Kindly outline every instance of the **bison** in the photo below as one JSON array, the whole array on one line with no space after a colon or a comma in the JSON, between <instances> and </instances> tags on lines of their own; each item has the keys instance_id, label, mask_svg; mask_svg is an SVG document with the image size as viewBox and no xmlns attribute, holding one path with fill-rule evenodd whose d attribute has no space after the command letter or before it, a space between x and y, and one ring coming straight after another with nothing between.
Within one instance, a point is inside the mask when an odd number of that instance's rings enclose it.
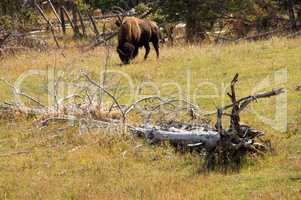
<instances>
[{"instance_id":1,"label":"bison","mask_svg":"<svg viewBox=\"0 0 301 200\"><path fill-rule=\"evenodd\" d=\"M139 48L144 46L145 50L145 54L144 59L146 60L150 51L150 47L149 43L151 42L156 50L157 58L159 58L159 28L155 22L148 20L144 20L134 17L127 17L123 19L119 18L120 19L116 21L116 25L120 27L118 38L118 44L117 51L121 60L125 64L129 64L131 60L133 60L138 54Z\"/></svg>"}]
</instances>

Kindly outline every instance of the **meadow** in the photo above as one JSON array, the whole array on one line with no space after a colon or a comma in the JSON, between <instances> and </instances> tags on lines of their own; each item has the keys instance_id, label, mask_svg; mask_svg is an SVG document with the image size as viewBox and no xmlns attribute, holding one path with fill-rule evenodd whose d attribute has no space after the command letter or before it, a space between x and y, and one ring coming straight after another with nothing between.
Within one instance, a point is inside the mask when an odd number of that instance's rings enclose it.
<instances>
[{"instance_id":1,"label":"meadow","mask_svg":"<svg viewBox=\"0 0 301 200\"><path fill-rule=\"evenodd\" d=\"M289 39L276 37L266 41L250 42L242 42L235 44L191 46L162 47L160 60L156 59L152 48L148 61L143 61L143 50L131 65L121 66L114 48L109 49L111 55L107 68L128 75L131 79L139 95L154 95L155 88L159 88L161 97L177 96L178 87L170 83L176 83L181 89L184 96L191 99L204 110L209 111L215 110L217 106L229 103L225 91L230 91L227 86L236 72L240 74L237 92L240 97L247 96L255 91L281 87L286 89L285 107L283 114L276 110L277 98L261 100L242 114L242 121L266 132L265 139L271 139L273 150L263 157L248 158L239 173L222 173L218 171L207 173L201 170L202 160L199 155L178 153L168 145L152 146L126 132L109 133L105 130L89 131L82 135L77 127L71 128L65 124L54 124L48 127L35 127L30 119L0 120L0 199L7 199L211 199L301 199L301 92L296 90L297 85L301 85L301 38ZM63 72L65 78L75 77L81 69L87 70L96 80L104 67L107 49L100 47L85 53L74 47L67 47L61 50L52 49L45 51L24 51L0 60L0 76L13 83L23 74L31 70L38 70L48 73L50 68ZM30 76L22 84L22 88L32 95L47 103L47 97L44 83L46 77ZM4 84L0 83L0 102L13 100L12 91ZM120 102L129 103L128 85L120 88L121 93ZM125 85L126 79L111 77L105 83ZM265 123L259 116L274 119L274 124ZM274 125L284 121L284 125L280 129ZM138 123L139 119L133 118L131 123ZM281 81L277 80L279 73L283 75ZM139 149L133 147L143 144Z\"/></svg>"}]
</instances>

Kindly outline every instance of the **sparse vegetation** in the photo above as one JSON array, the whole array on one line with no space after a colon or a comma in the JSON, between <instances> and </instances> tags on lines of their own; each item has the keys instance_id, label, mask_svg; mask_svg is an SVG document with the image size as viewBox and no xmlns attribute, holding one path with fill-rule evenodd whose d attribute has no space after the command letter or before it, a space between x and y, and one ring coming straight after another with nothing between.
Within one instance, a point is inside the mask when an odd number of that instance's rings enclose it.
<instances>
[{"instance_id":1,"label":"sparse vegetation","mask_svg":"<svg viewBox=\"0 0 301 200\"><path fill-rule=\"evenodd\" d=\"M267 77L273 80L274 72L286 68L288 72L288 81L281 86L286 88L288 96L288 130L282 133L263 123L250 109L243 116L244 121L266 132L266 139L271 139L273 150L264 157L251 157L246 160L240 173L223 174L219 172L205 173L200 167L203 162L197 154L182 154L167 145L152 147L124 131L90 130L82 135L78 128L72 128L58 123L42 129L33 126L32 121L23 116L13 120L5 119L0 121L0 199L301 199L301 117L301 102L300 93L296 91L296 86L300 85L301 71L301 55L300 39L271 38L271 40L258 42L241 42L237 44L192 46L162 47L162 58L156 60L153 50L148 61L144 63L142 54L132 64L121 67L117 54L113 53L109 65L109 69L122 71L130 75L136 86L145 81L151 81L160 86L162 96L173 96L175 88L163 84L174 80L184 89L188 96L192 96L194 92L211 95L215 93L214 89L198 85L202 81L209 81L218 85L218 93L221 94L225 84L229 83L235 73L239 73L243 80L239 84L237 90L241 96L249 95L255 86ZM13 82L23 73L31 69L47 70L53 68L65 72L65 78L76 75L80 68L91 72L92 76L96 79L102 70L101 66L105 57L105 50L100 47L83 54L78 48L70 48L40 52L33 50L28 50L6 58L0 61L0 73L2 77ZM32 76L22 83L22 88L42 101L47 102L44 77ZM222 94L210 99L198 97L195 101L203 110L215 110L215 107L229 101ZM258 112L271 117L275 111L273 99L268 99L253 107ZM12 98L12 94L5 84L0 83L0 102L8 101ZM190 70L191 78L189 89L187 89L187 70ZM141 94L153 95L151 88L146 88ZM133 115L130 120L133 124L141 119ZM123 95L120 102L128 102L128 95ZM117 77L112 77L110 83L118 82ZM273 83L266 90L280 86ZM125 94L128 88L121 88Z\"/></svg>"}]
</instances>

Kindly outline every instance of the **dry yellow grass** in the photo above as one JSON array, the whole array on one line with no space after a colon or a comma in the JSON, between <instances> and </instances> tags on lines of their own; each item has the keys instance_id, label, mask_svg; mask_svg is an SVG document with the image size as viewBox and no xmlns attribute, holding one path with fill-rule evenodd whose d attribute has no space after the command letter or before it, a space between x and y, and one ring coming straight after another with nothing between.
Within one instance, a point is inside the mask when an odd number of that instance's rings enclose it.
<instances>
[{"instance_id":1,"label":"dry yellow grass","mask_svg":"<svg viewBox=\"0 0 301 200\"><path fill-rule=\"evenodd\" d=\"M241 75L238 90L240 96L249 95L255 85L268 76L273 77L273 73L279 69L288 68L288 82L279 86L285 86L288 92L288 129L284 134L263 123L249 110L243 116L243 121L265 131L268 137L272 140L275 151L263 158L256 160L247 160L241 172L225 175L218 172L213 172L209 174L199 173L201 161L197 155L183 155L176 153L170 146L156 147L146 145L137 149L133 148L144 142L125 133L119 132L109 133L100 129L80 136L78 128L69 128L62 124L57 124L41 130L32 126L31 122L24 121L12 122L0 122L0 199L7 199L301 199L301 193L301 93L294 90L301 82L301 39L288 40L283 38L274 38L268 41L218 46L211 45L202 47L188 46L170 48L164 47L161 51L161 58L157 61L152 50L149 61L143 62L143 50L133 64L121 67L113 48L109 69L120 70L130 75L136 86L144 81L152 81L161 87L162 96L173 96L174 87L162 85L169 81L175 81L186 90L188 68L192 73L191 92L185 91L191 97L193 90L212 95L213 90L207 87L197 87L200 82L206 80L217 84L220 94L223 83L227 85L236 71ZM13 82L21 74L30 69L39 69L56 68L66 72L66 77L75 76L82 67L90 71L95 79L100 72L105 54L101 47L87 53L81 53L76 47L64 50L65 58L61 54L61 50L52 50L48 52L25 52L0 61L0 75ZM44 100L45 96L42 84L46 81L39 77L32 77L24 83L24 89ZM270 99L259 102L254 108L259 112L271 116L275 112L273 102L276 100ZM211 110L225 101L222 95L210 100L201 98L195 100L203 108ZM11 96L7 87L0 83L1 90L0 101L8 100ZM17 155L9 154L21 150L26 152ZM126 95L120 100L126 103L128 99ZM152 89L146 89L145 93L152 94ZM273 83L270 87L280 87Z\"/></svg>"}]
</instances>

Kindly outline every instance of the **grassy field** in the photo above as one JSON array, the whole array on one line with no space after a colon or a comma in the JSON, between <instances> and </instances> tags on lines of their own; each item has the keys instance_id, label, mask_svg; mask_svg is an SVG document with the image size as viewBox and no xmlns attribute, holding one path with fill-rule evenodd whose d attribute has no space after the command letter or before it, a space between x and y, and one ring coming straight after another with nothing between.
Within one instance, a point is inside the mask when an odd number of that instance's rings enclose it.
<instances>
[{"instance_id":1,"label":"grassy field","mask_svg":"<svg viewBox=\"0 0 301 200\"><path fill-rule=\"evenodd\" d=\"M193 46L165 47L161 48L161 58L156 61L154 51L151 51L150 59L144 63L142 52L132 64L121 67L114 49L111 50L112 56L109 63L109 69L125 73L130 76L135 86L140 85L146 81L151 82L153 86L144 86L141 94L153 95L155 85L160 88L160 95L167 97L175 96L176 86L167 83L176 82L182 89L184 93L203 109L210 111L230 101L224 95L225 85L229 84L235 73L239 73L240 77L237 92L240 97L250 94L264 80L268 81L266 90L278 87L285 87L287 92L287 131L280 131L265 123L249 109L242 115L243 121L258 129L264 130L267 138L272 140L274 150L263 158L247 159L240 173L223 174L219 172L206 173L200 172L201 161L199 156L176 153L170 146L155 147L146 145L138 149L133 148L145 142L126 133L110 133L100 130L81 135L77 128L69 128L65 125L55 125L45 128L35 128L30 121L23 120L11 121L0 120L0 199L200 199L301 199L301 93L295 90L301 83L301 39L274 38L267 41L223 45L221 46L208 45L200 47ZM0 76L14 83L22 73L32 69L47 70L54 68L65 72L65 77L76 77L80 69L87 69L95 79L103 68L106 50L99 48L84 54L75 48L67 48L63 50L50 50L46 52L24 52L0 61ZM45 77L31 76L23 82L22 89L46 102L46 92L44 87ZM258 102L253 109L262 115L272 117L277 113L275 109L276 99L272 98ZM0 101L8 101L13 97L8 87L1 83ZM273 81L278 71L287 71L288 80L280 83ZM128 89L125 85L121 102L128 103ZM109 83L126 82L116 77L111 77ZM215 87L218 95L204 99L204 95L216 94ZM280 113L284 119L286 113ZM205 82L210 84L199 84Z\"/></svg>"}]
</instances>

